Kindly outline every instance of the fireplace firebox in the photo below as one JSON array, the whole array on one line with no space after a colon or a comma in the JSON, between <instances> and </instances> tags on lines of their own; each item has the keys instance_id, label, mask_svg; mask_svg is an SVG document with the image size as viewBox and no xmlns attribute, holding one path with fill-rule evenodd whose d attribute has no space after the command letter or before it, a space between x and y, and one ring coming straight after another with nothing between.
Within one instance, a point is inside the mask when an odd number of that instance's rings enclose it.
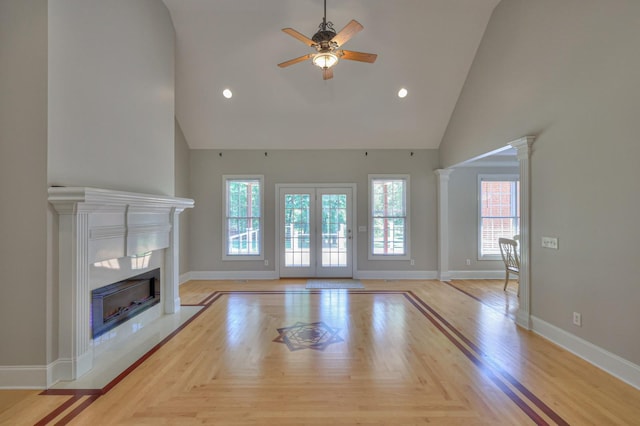
<instances>
[{"instance_id":1,"label":"fireplace firebox","mask_svg":"<svg viewBox=\"0 0 640 426\"><path fill-rule=\"evenodd\" d=\"M92 291L91 317L92 335L94 339L109 330L141 313L160 302L160 267L151 271L96 289Z\"/></svg>"}]
</instances>

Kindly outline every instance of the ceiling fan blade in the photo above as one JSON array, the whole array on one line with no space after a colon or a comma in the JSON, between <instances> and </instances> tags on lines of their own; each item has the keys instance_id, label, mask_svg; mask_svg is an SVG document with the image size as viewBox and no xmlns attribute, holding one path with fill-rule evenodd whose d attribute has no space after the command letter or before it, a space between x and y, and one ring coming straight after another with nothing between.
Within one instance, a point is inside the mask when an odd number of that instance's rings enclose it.
<instances>
[{"instance_id":1,"label":"ceiling fan blade","mask_svg":"<svg viewBox=\"0 0 640 426\"><path fill-rule=\"evenodd\" d=\"M351 20L337 35L333 37L332 41L338 44L338 46L342 46L345 43L357 33L363 29L363 27L360 23L355 20Z\"/></svg>"},{"instance_id":2,"label":"ceiling fan blade","mask_svg":"<svg viewBox=\"0 0 640 426\"><path fill-rule=\"evenodd\" d=\"M314 54L307 54L291 60L278 64L279 67L284 68L295 64L311 58Z\"/></svg>"},{"instance_id":3,"label":"ceiling fan blade","mask_svg":"<svg viewBox=\"0 0 640 426\"><path fill-rule=\"evenodd\" d=\"M315 42L299 32L291 28L285 28L281 30L309 46L311 46L315 45Z\"/></svg>"},{"instance_id":4,"label":"ceiling fan blade","mask_svg":"<svg viewBox=\"0 0 640 426\"><path fill-rule=\"evenodd\" d=\"M358 52L346 50L342 50L342 56L339 58L343 59L357 61L370 63L374 63L377 58L377 54Z\"/></svg>"},{"instance_id":5,"label":"ceiling fan blade","mask_svg":"<svg viewBox=\"0 0 640 426\"><path fill-rule=\"evenodd\" d=\"M323 68L323 80L328 80L333 78L333 68Z\"/></svg>"}]
</instances>

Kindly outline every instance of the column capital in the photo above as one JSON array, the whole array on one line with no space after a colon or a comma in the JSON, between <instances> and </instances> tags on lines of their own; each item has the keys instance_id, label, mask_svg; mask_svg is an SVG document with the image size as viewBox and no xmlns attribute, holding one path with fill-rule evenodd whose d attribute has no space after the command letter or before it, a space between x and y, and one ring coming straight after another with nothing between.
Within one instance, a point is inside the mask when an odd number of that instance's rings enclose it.
<instances>
[{"instance_id":1,"label":"column capital","mask_svg":"<svg viewBox=\"0 0 640 426\"><path fill-rule=\"evenodd\" d=\"M516 149L517 155L518 160L527 159L530 157L531 152L531 148L535 140L535 136L526 136L521 138L520 138L509 143L510 146Z\"/></svg>"},{"instance_id":2,"label":"column capital","mask_svg":"<svg viewBox=\"0 0 640 426\"><path fill-rule=\"evenodd\" d=\"M440 179L448 179L450 175L450 174L455 170L450 168L448 169L438 169L434 170L434 172L439 178Z\"/></svg>"}]
</instances>

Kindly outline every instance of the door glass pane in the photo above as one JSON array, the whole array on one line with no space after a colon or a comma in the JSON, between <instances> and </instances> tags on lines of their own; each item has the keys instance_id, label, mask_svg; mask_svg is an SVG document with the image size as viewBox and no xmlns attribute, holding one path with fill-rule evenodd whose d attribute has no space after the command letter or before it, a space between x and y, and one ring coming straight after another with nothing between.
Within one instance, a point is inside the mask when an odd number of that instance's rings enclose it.
<instances>
[{"instance_id":1,"label":"door glass pane","mask_svg":"<svg viewBox=\"0 0 640 426\"><path fill-rule=\"evenodd\" d=\"M285 266L290 267L306 267L310 266L310 241L309 237L310 225L310 194L285 194L284 218L285 234Z\"/></svg>"},{"instance_id":2,"label":"door glass pane","mask_svg":"<svg viewBox=\"0 0 640 426\"><path fill-rule=\"evenodd\" d=\"M324 267L347 267L347 244L348 240L347 219L347 198L346 194L322 194L322 256L321 265Z\"/></svg>"}]
</instances>

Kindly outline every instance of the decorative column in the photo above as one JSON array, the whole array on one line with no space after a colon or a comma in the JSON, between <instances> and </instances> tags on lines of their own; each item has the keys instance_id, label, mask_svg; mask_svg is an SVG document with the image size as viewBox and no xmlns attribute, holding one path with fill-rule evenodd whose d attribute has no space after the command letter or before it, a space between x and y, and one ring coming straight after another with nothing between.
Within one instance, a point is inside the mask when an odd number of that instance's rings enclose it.
<instances>
[{"instance_id":1,"label":"decorative column","mask_svg":"<svg viewBox=\"0 0 640 426\"><path fill-rule=\"evenodd\" d=\"M164 313L171 314L180 311L181 301L179 295L179 245L180 241L179 232L180 227L179 220L179 215L185 208L172 208L169 217L171 228L169 236L170 240L169 246L165 251L165 275L163 288L164 296Z\"/></svg>"},{"instance_id":2,"label":"decorative column","mask_svg":"<svg viewBox=\"0 0 640 426\"><path fill-rule=\"evenodd\" d=\"M530 271L531 225L531 177L530 165L531 147L536 137L531 136L527 136L510 143L511 146L516 149L520 168L520 238L519 242L520 248L519 299L519 307L516 317L516 323L527 330L531 329L531 304Z\"/></svg>"},{"instance_id":3,"label":"decorative column","mask_svg":"<svg viewBox=\"0 0 640 426\"><path fill-rule=\"evenodd\" d=\"M454 169L437 169L435 171L437 178L438 226L438 279L442 281L450 280L449 265L449 202L449 195L448 184L450 175Z\"/></svg>"},{"instance_id":4,"label":"decorative column","mask_svg":"<svg viewBox=\"0 0 640 426\"><path fill-rule=\"evenodd\" d=\"M69 204L58 208L59 218L59 255L60 263L69 266L60 269L59 288L59 355L62 367L62 374L65 379L72 379L80 376L91 370L93 363L93 354L91 346L90 316L89 255L88 245L89 237L89 210L82 204Z\"/></svg>"}]
</instances>

